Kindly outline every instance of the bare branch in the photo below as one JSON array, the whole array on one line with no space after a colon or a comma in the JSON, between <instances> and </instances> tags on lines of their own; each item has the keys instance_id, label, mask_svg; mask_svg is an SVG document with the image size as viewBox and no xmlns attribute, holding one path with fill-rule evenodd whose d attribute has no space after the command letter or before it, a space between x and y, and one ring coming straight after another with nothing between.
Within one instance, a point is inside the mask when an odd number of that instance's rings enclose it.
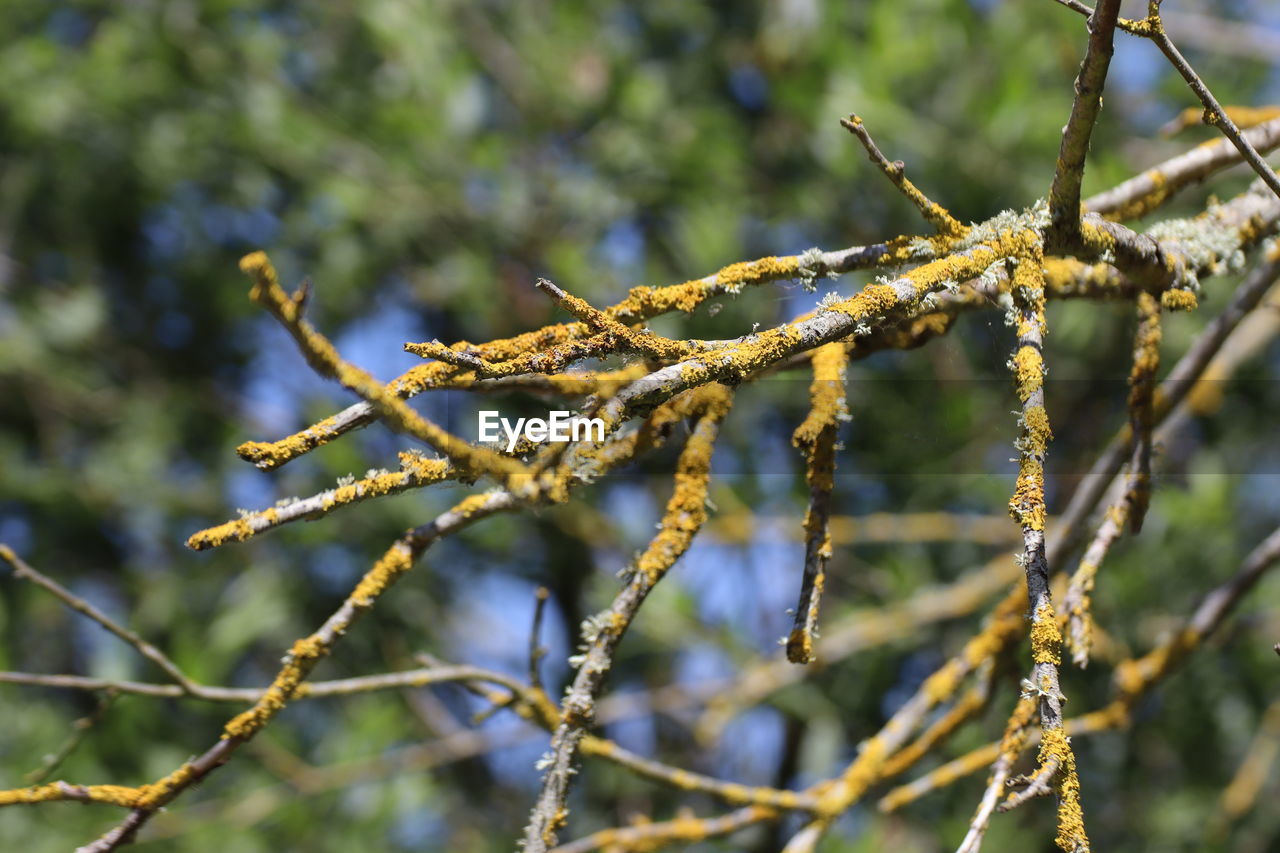
<instances>
[{"instance_id":1,"label":"bare branch","mask_svg":"<svg viewBox=\"0 0 1280 853\"><path fill-rule=\"evenodd\" d=\"M1055 253L1075 246L1080 241L1080 190L1089 140L1101 109L1103 90L1113 50L1113 36L1118 16L1120 0L1103 0L1088 19L1089 38L1087 51L1075 84L1075 98L1070 117L1063 133L1056 169L1049 196L1050 224L1045 234L1046 249Z\"/></svg>"}]
</instances>

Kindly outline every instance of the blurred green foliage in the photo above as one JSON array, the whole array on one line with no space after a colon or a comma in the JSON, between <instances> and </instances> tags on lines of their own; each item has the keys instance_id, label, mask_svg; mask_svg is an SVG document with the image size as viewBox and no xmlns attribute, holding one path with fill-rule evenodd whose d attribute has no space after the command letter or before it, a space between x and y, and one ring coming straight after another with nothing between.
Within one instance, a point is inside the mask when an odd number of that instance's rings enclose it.
<instances>
[{"instance_id":1,"label":"blurred green foliage","mask_svg":"<svg viewBox=\"0 0 1280 853\"><path fill-rule=\"evenodd\" d=\"M456 486L398 497L205 555L181 547L192 530L393 461L401 440L376 426L266 476L233 456L240 440L280 437L350 401L308 374L283 334L248 303L235 260L248 249L268 249L287 282L314 281L311 317L353 359L387 379L413 364L403 340L482 340L529 330L559 317L531 285L542 274L600 305L619 300L632 285L675 283L747 257L866 243L922 227L836 121L854 110L917 184L967 222L1045 194L1084 42L1083 20L1055 4L937 0L592 3L377 0L359 4L161 1L1 3L0 15L0 540L169 652L193 677L212 684L262 685L291 640L318 625L389 539L458 499ZM156 821L141 847L169 850L508 850L524 819L545 737L500 719L481 727L501 745L437 767L423 746L480 707L460 690L298 703L248 750ZM533 584L555 591L547 676L555 693L580 618L612 596L613 574L647 538L668 488L669 455L536 516L493 519L438 547L316 675L333 678L407 667L417 651L522 672ZM855 366L836 511L1002 511L1011 485L1012 393L1002 368L1013 339L995 312L964 319L950 336L918 352L880 356ZM1136 730L1078 741L1086 814L1098 849L1205 850L1202 830L1274 691L1277 581L1252 596L1244 619L1147 703ZM1278 512L1274 346L1219 420L1198 424L1186 461L1173 458L1142 537L1119 546L1099 585L1098 617L1118 648L1142 652L1210 585L1230 573ZM975 616L833 666L737 720L719 749L697 752L682 714L627 721L608 731L628 746L698 769L757 783L803 784L832 773L978 621ZM799 579L799 546L701 544L690 553L629 634L611 687L625 692L721 677L774 648ZM1123 305L1054 305L1050 315L1052 510L1122 418L1131 318ZM805 494L787 436L805 409L805 378L798 376L744 390L717 458L717 502L799 521ZM70 781L136 784L162 775L215 738L228 708L123 696L57 773ZM1189 144L1154 139L1154 128L1191 101L1150 45L1122 38L1084 189L1098 191ZM30 586L0 580L0 669L159 679L133 652ZM824 622L956 576L993 554L974 545L912 545L845 548L835 557ZM823 850L945 850L961 836L982 784L976 777L885 819L860 806L837 828ZM17 786L95 705L91 695L0 686L0 787ZM0 812L0 849L53 852L95 837L118 817L107 808L52 805ZM595 763L573 801L575 835L689 800ZM788 318L814 301L797 286L767 287L655 329L723 338ZM1276 67L1233 56L1190 54L1224 103L1277 100ZM993 823L990 850L1044 848L1050 809L1035 805ZM1231 288L1213 281L1197 315L1170 320L1165 355L1171 362ZM1064 675L1072 714L1097 706L1108 695L1106 666ZM1262 807L1235 826L1229 849L1268 850L1280 821ZM949 756L994 737L1012 700L1007 683L982 724L963 731ZM473 402L445 393L419 403L465 435ZM310 790L289 785L300 764L334 769ZM1205 3L1222 16L1262 16L1264 3ZM777 834L699 848L777 850ZM594 537L579 537L574 521L593 508ZM1201 207L1209 189L1190 191L1178 211ZM1223 197L1244 184L1238 176L1211 188ZM824 285L850 293L862 277Z\"/></svg>"}]
</instances>

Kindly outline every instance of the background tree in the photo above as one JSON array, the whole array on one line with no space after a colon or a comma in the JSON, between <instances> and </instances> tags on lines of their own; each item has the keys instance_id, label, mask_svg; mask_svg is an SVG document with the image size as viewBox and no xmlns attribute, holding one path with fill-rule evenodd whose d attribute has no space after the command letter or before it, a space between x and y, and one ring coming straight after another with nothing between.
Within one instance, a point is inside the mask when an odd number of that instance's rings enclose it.
<instances>
[{"instance_id":1,"label":"background tree","mask_svg":"<svg viewBox=\"0 0 1280 853\"><path fill-rule=\"evenodd\" d=\"M237 444L280 438L353 403L353 395L313 374L277 320L248 301L236 261L266 248L287 287L311 279L307 319L383 382L423 362L401 342L503 339L572 318L532 284L541 276L599 308L622 302L631 286L681 283L746 259L873 244L903 234L935 234L837 121L854 109L912 181L967 225L1047 196L1086 40L1082 17L1057 4L936 2L373 4L336 8L264 3L0 4L0 147L0 460L0 537L20 559L150 642L190 683L259 690L275 676L282 652L326 620L392 540L490 485L444 482L202 554L182 547L193 532L292 495L314 495L422 445L375 424L267 473L235 458ZM788 444L811 407L808 365L741 385L722 424L709 399L675 413L664 447L537 513L498 514L432 545L429 555L315 671L317 682L465 663L514 678L477 695L455 684L300 701L146 827L139 840L164 849L456 849L511 850L539 793L546 730L493 702L528 679L528 637L537 587L547 587L541 679L558 702L586 619L615 600L619 570L652 539L692 436L717 428L707 526L650 597L616 652L598 711L599 733L635 753L716 778L798 791L835 774L983 625L1019 570L1020 529L1002 515L1018 472L1018 398L1005 366L1017 342L1000 305L985 303L917 352L880 352L847 365L848 424L829 423L838 442L817 663L806 668L781 662L805 562L806 457ZM1254 336L1217 348L1239 362L1233 384L1200 385L1185 425L1155 443L1156 485L1140 536L1118 538L1097 580L1092 667L1061 667L1068 723L1114 701L1113 670L1132 691L1132 726L1073 739L1089 836L1100 849L1267 849L1277 818L1249 805L1274 782L1275 580L1265 580L1227 624L1156 687L1116 663L1160 649L1213 587L1227 582L1276 522L1274 360L1266 308L1239 326ZM157 780L212 743L235 708L178 694L171 676L42 589L13 577L1 584L4 670L167 685L160 696L16 685L1 688L3 788L53 781L134 785ZM1047 311L1048 513L1062 513L1110 436L1143 410L1140 375L1129 406L1137 295L1108 279L1124 299L1050 299ZM975 717L898 779L879 784L824 831L823 849L951 849L966 835L996 755L980 755L967 778L919 797L895 787L1001 737L1031 660L1020 639L921 724ZM1208 128L1163 140L1157 129L1196 101L1153 43L1119 33L1082 188L1086 199L1217 134ZM1224 104L1276 102L1275 10L1263 3L1221 2L1167 20L1167 29ZM887 269L754 286L649 324L670 339L726 339L789 322L832 292L850 298ZM726 812L715 792L675 790L591 756L569 798L571 838L647 816ZM1266 306L1269 220L1204 280L1197 312L1160 314L1161 380L1249 284ZM46 805L0 811L0 846L61 851L110 828L109 806ZM415 409L467 439L480 403L521 415L547 410L547 398L524 388L491 398L451 389L417 395ZM1242 193L1254 175L1239 168L1178 194L1131 228L1193 215ZM989 850L1050 844L1052 808L1039 802L990 821ZM775 850L804 834L804 816L788 813L705 848ZM1090 525L1058 571L1069 574L1098 526ZM1026 595L1003 622L1021 632ZM1034 753L1008 766L1010 775L1035 769Z\"/></svg>"}]
</instances>

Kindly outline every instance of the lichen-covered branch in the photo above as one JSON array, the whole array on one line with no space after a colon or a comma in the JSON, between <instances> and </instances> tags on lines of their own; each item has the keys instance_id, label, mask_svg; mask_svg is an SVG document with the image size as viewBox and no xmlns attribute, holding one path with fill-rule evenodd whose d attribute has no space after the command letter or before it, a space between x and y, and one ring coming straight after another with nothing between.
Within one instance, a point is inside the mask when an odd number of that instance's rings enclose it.
<instances>
[{"instance_id":1,"label":"lichen-covered branch","mask_svg":"<svg viewBox=\"0 0 1280 853\"><path fill-rule=\"evenodd\" d=\"M732 396L726 387L712 384L691 393L698 420L677 463L674 488L657 535L629 570L626 584L608 609L588 619L583 628L584 649L576 661L577 672L563 700L560 723L552 739L550 752L543 760L543 785L524 833L524 853L542 853L555 845L559 830L567 820L566 798L583 737L594 718L595 700L612 665L614 651L648 594L686 550L706 519L706 504L711 456L720 423L728 413Z\"/></svg>"},{"instance_id":2,"label":"lichen-covered branch","mask_svg":"<svg viewBox=\"0 0 1280 853\"><path fill-rule=\"evenodd\" d=\"M518 461L484 448L478 447L450 434L409 407L401 397L363 370L343 360L327 339L314 330L303 317L301 302L286 294L280 285L275 271L264 253L258 252L246 256L241 262L241 269L255 282L249 297L268 310L289 332L312 367L321 375L335 380L365 399L392 428L421 439L446 456L465 472L474 476L485 474L493 476L504 485L518 488L528 483L529 476L526 467Z\"/></svg>"},{"instance_id":3,"label":"lichen-covered branch","mask_svg":"<svg viewBox=\"0 0 1280 853\"><path fill-rule=\"evenodd\" d=\"M1057 668L1060 661L1061 637L1049 587L1049 567L1045 551L1044 464L1051 432L1045 407L1043 341L1046 331L1044 287L1041 252L1038 247L1017 260L1014 275L1013 300L1018 341L1011 365L1021 406L1019 441L1020 468L1009 510L1023 530L1022 563L1026 573L1033 666L1031 678L1024 683L1024 691L1038 699L1042 738L1039 760L1046 784L1049 779L1058 798L1058 846L1067 853L1081 853L1088 850L1074 756L1062 727L1062 697ZM1007 803L1017 802L1012 794Z\"/></svg>"},{"instance_id":4,"label":"lichen-covered branch","mask_svg":"<svg viewBox=\"0 0 1280 853\"><path fill-rule=\"evenodd\" d=\"M827 565L833 553L829 527L831 495L834 484L836 434L839 423L849 418L845 396L845 373L849 355L843 343L830 343L814 351L812 358L814 378L810 391L811 409L805 420L795 431L791 442L805 453L806 461L806 480L810 490L809 506L804 520L805 548L803 578L792 631L786 641L787 658L793 663L803 664L811 662L822 593L825 583Z\"/></svg>"}]
</instances>

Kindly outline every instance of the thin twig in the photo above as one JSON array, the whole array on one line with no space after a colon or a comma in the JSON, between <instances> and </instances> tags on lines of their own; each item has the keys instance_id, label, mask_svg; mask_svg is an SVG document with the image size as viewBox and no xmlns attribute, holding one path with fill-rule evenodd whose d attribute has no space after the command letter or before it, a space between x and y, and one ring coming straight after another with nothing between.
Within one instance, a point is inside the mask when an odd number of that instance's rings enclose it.
<instances>
[{"instance_id":1,"label":"thin twig","mask_svg":"<svg viewBox=\"0 0 1280 853\"><path fill-rule=\"evenodd\" d=\"M262 532L299 520L314 520L340 508L364 501L427 486L457 477L460 471L446 459L431 459L414 450L400 453L400 471L370 471L366 477L358 480L339 481L337 486L307 498L285 500L268 509L244 513L238 518L192 534L187 541L187 546L194 550L203 550L227 543L244 541Z\"/></svg>"},{"instance_id":2,"label":"thin twig","mask_svg":"<svg viewBox=\"0 0 1280 853\"><path fill-rule=\"evenodd\" d=\"M29 785L38 785L51 776L57 769L79 746L92 728L103 719L120 694L116 691L109 689L100 692L94 709L87 716L77 719L72 725L72 732L58 749L47 757L41 767L25 776L24 781Z\"/></svg>"},{"instance_id":3,"label":"thin twig","mask_svg":"<svg viewBox=\"0 0 1280 853\"><path fill-rule=\"evenodd\" d=\"M0 544L0 558L11 565L17 577L31 582L51 593L68 607L92 620L131 646L167 674L186 694L199 695L201 687L184 674L181 669L161 651L131 630L118 623L89 603L35 569L23 560L7 545Z\"/></svg>"},{"instance_id":4,"label":"thin twig","mask_svg":"<svg viewBox=\"0 0 1280 853\"><path fill-rule=\"evenodd\" d=\"M530 687L541 692L542 686L540 670L540 661L546 655L547 649L540 643L541 629L546 605L550 596L549 590L544 586L539 586L535 593L535 605L529 640L528 665Z\"/></svg>"},{"instance_id":5,"label":"thin twig","mask_svg":"<svg viewBox=\"0 0 1280 853\"><path fill-rule=\"evenodd\" d=\"M1208 88L1169 38L1160 17L1160 7L1162 0L1153 0L1149 4L1147 35L1156 45L1180 74L1205 107L1205 123L1217 127L1240 152L1245 160L1274 193L1280 196L1280 179L1227 114Z\"/></svg>"},{"instance_id":6,"label":"thin twig","mask_svg":"<svg viewBox=\"0 0 1280 853\"><path fill-rule=\"evenodd\" d=\"M966 835L955 853L977 853L980 849L992 816L995 812L1014 763L1025 747L1028 730L1037 710L1038 704L1034 696L1029 695L1020 698L1007 722L1004 734L1000 742L998 756L992 766L987 786L968 828ZM885 798L880 805L882 811L890 810Z\"/></svg>"},{"instance_id":7,"label":"thin twig","mask_svg":"<svg viewBox=\"0 0 1280 853\"><path fill-rule=\"evenodd\" d=\"M905 164L900 160L890 162L881 152L867 130L862 118L852 113L847 119L841 119L841 125L856 136L867 152L870 159L920 212L923 217L938 230L940 235L953 238L963 236L968 229L952 217L946 209L931 200L905 176Z\"/></svg>"}]
</instances>

